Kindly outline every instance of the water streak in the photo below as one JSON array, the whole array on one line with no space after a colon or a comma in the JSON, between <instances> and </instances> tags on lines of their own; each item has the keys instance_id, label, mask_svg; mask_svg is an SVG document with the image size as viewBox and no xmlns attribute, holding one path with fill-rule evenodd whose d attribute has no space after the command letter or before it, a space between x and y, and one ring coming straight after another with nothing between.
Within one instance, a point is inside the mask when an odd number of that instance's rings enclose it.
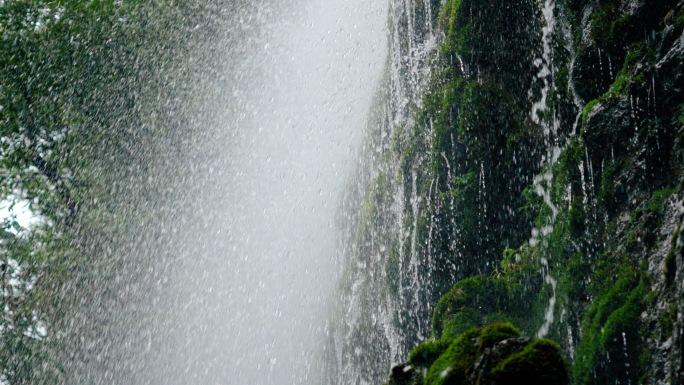
<instances>
[{"instance_id":1,"label":"water streak","mask_svg":"<svg viewBox=\"0 0 684 385\"><path fill-rule=\"evenodd\" d=\"M547 149L547 155L542 161L542 165L547 170L533 179L536 193L543 198L544 202L552 212L551 223L540 230L534 229L529 243L534 246L539 242L539 236L545 236L553 232L553 225L558 214L558 209L553 202L550 191L553 185L553 167L558 161L561 151L557 143L558 123L553 113L550 125L547 118L539 115L547 111L547 97L553 86L552 57L551 42L556 23L555 16L555 0L545 0L542 12L545 23L542 30L542 57L535 62L540 68L537 78L542 80L543 85L540 98L532 105L531 117L534 122L542 126L546 141ZM553 322L556 302L556 289L557 283L550 273L549 261L546 257L542 257L541 261L545 284L551 285L552 293L545 315L545 320L537 333L537 337L546 337Z\"/></svg>"}]
</instances>

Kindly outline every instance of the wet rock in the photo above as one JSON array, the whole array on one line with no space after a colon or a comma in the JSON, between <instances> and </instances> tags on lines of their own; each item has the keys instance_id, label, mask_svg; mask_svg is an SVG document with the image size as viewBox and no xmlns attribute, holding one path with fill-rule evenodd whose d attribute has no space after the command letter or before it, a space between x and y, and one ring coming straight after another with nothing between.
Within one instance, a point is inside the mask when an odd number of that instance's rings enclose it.
<instances>
[{"instance_id":1,"label":"wet rock","mask_svg":"<svg viewBox=\"0 0 684 385\"><path fill-rule=\"evenodd\" d=\"M416 373L412 366L405 364L399 364L401 365L394 366L391 370L390 377L388 385L411 385L413 382Z\"/></svg>"},{"instance_id":2,"label":"wet rock","mask_svg":"<svg viewBox=\"0 0 684 385\"><path fill-rule=\"evenodd\" d=\"M484 350L482 354L475 363L469 372L468 376L471 383L476 384L490 383L494 380L490 378L491 372L506 358L523 350L532 340L528 337L522 337L518 338L512 338L501 341L495 344L493 348Z\"/></svg>"}]
</instances>

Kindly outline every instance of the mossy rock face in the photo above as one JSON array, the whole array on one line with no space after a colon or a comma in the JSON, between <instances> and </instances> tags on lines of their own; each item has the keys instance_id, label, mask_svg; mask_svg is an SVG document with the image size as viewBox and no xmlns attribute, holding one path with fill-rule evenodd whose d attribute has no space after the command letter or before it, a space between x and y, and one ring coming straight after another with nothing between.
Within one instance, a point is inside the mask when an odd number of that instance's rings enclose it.
<instances>
[{"instance_id":1,"label":"mossy rock face","mask_svg":"<svg viewBox=\"0 0 684 385\"><path fill-rule=\"evenodd\" d=\"M577 384L593 383L609 383L617 380L621 383L637 383L639 378L644 372L641 356L643 341L641 329L641 313L645 308L645 302L648 295L648 284L639 272L631 272L628 267L623 267L619 273L620 277L609 290L597 297L588 312L583 331L583 338L578 348L573 369L573 376Z\"/></svg>"},{"instance_id":2,"label":"mossy rock face","mask_svg":"<svg viewBox=\"0 0 684 385\"><path fill-rule=\"evenodd\" d=\"M415 348L408 363L396 366L392 369L389 384L402 385L443 385L456 384L460 385L539 384L568 385L569 375L558 345L552 341L545 339L532 339L520 336L520 332L511 323L496 323L483 328L472 329L462 334L455 340L447 339L427 342Z\"/></svg>"},{"instance_id":3,"label":"mossy rock face","mask_svg":"<svg viewBox=\"0 0 684 385\"><path fill-rule=\"evenodd\" d=\"M470 329L487 325L492 323L511 322L522 327L524 331L529 332L533 329L529 315L530 305L530 298L536 297L540 289L541 281L533 261L518 259L519 251L509 250L509 254L502 263L499 276L491 276L479 275L459 281L449 292L442 297L434 308L432 321L433 337L453 339ZM525 282L524 286L519 282Z\"/></svg>"},{"instance_id":4,"label":"mossy rock face","mask_svg":"<svg viewBox=\"0 0 684 385\"><path fill-rule=\"evenodd\" d=\"M458 282L436 305L433 316L433 332L436 338L440 338L445 328L451 320L457 320L458 324L451 323L450 327L457 330L463 326L470 328L480 326L482 319L481 312L492 313L502 308L507 300L506 289L500 282L485 276L476 276Z\"/></svg>"}]
</instances>

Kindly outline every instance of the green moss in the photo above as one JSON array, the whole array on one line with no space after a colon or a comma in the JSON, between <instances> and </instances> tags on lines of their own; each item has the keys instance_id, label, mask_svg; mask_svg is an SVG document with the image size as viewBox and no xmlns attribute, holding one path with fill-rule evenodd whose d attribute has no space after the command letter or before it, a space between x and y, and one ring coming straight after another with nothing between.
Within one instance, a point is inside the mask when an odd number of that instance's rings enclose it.
<instances>
[{"instance_id":1,"label":"green moss","mask_svg":"<svg viewBox=\"0 0 684 385\"><path fill-rule=\"evenodd\" d=\"M574 383L579 384L604 383L618 380L622 383L635 383L641 375L642 364L640 358L642 350L642 339L640 331L640 315L644 308L649 292L647 281L628 266L623 266L617 274L618 279L593 300L593 304L587 313L583 325L583 335L577 350L573 372Z\"/></svg>"},{"instance_id":2,"label":"green moss","mask_svg":"<svg viewBox=\"0 0 684 385\"><path fill-rule=\"evenodd\" d=\"M639 327L639 317L644 305L642 301L648 293L647 285L641 284L630 293L624 305L609 315L603 327L600 342L602 347L606 350L610 349L620 351L622 346L618 347L615 345L622 345L623 342L621 338L627 333L638 333Z\"/></svg>"},{"instance_id":3,"label":"green moss","mask_svg":"<svg viewBox=\"0 0 684 385\"><path fill-rule=\"evenodd\" d=\"M610 160L607 160L601 175L601 184L599 192L598 197L599 202L607 208L611 210L615 209L615 180L617 172L617 168L616 163Z\"/></svg>"},{"instance_id":4,"label":"green moss","mask_svg":"<svg viewBox=\"0 0 684 385\"><path fill-rule=\"evenodd\" d=\"M467 43L468 37L472 35L471 30L472 24L467 17L463 17L462 12L463 4L463 0L449 0L445 5L440 16L440 25L446 36L445 42L441 49L443 58L451 60L453 54L458 54L462 52Z\"/></svg>"},{"instance_id":5,"label":"green moss","mask_svg":"<svg viewBox=\"0 0 684 385\"><path fill-rule=\"evenodd\" d=\"M492 380L497 384L510 384L529 383L533 384L552 383L563 385L568 383L568 373L558 345L547 339L537 339L530 342L521 340L497 352L490 350L500 341L520 337L520 332L511 323L495 323L484 328L474 328L462 334L455 340L432 341L419 345L411 352L408 364L418 368L429 367L426 377L419 379L419 383L430 385L460 384L473 383L468 377L476 373L479 379L475 382ZM475 363L482 360L486 356L485 361L493 360L490 367L474 368Z\"/></svg>"},{"instance_id":6,"label":"green moss","mask_svg":"<svg viewBox=\"0 0 684 385\"><path fill-rule=\"evenodd\" d=\"M568 219L571 232L574 237L579 237L583 235L585 231L585 224L586 216L584 210L584 204L578 199L573 199L570 207L568 211Z\"/></svg>"},{"instance_id":7,"label":"green moss","mask_svg":"<svg viewBox=\"0 0 684 385\"><path fill-rule=\"evenodd\" d=\"M520 337L520 333L518 329L514 327L511 323L494 323L483 329L480 338L480 354L485 349L492 348L496 343L507 339Z\"/></svg>"},{"instance_id":8,"label":"green moss","mask_svg":"<svg viewBox=\"0 0 684 385\"><path fill-rule=\"evenodd\" d=\"M605 45L607 41L611 40L610 30L611 22L611 13L603 7L604 8L598 8L594 13L591 22L591 33L593 38L603 45Z\"/></svg>"},{"instance_id":9,"label":"green moss","mask_svg":"<svg viewBox=\"0 0 684 385\"><path fill-rule=\"evenodd\" d=\"M414 367L429 368L449 347L454 340L448 339L442 339L435 341L429 341L419 345L414 348L409 355L408 363Z\"/></svg>"},{"instance_id":10,"label":"green moss","mask_svg":"<svg viewBox=\"0 0 684 385\"><path fill-rule=\"evenodd\" d=\"M652 212L657 213L663 213L664 205L667 199L677 191L673 189L662 189L654 192L650 201L648 205L648 209Z\"/></svg>"},{"instance_id":11,"label":"green moss","mask_svg":"<svg viewBox=\"0 0 684 385\"><path fill-rule=\"evenodd\" d=\"M659 319L661 325L663 336L662 334L662 339L665 340L669 339L672 336L676 321L677 317L678 309L677 305L672 304L666 311L661 313Z\"/></svg>"},{"instance_id":12,"label":"green moss","mask_svg":"<svg viewBox=\"0 0 684 385\"><path fill-rule=\"evenodd\" d=\"M646 53L644 44L637 44L629 49L625 57L623 65L616 77L608 92L601 97L604 99L612 96L626 93L628 85L632 83L642 84L646 81L643 73L641 72L636 73L635 70L636 66Z\"/></svg>"},{"instance_id":13,"label":"green moss","mask_svg":"<svg viewBox=\"0 0 684 385\"><path fill-rule=\"evenodd\" d=\"M442 338L454 338L470 329L482 326L484 323L484 316L481 311L471 308L464 308L451 316L443 326L443 329L441 334Z\"/></svg>"},{"instance_id":14,"label":"green moss","mask_svg":"<svg viewBox=\"0 0 684 385\"><path fill-rule=\"evenodd\" d=\"M450 27L453 25L456 16L461 4L461 0L449 0L442 8L441 13L440 11L438 22L440 27L445 33L449 32Z\"/></svg>"},{"instance_id":15,"label":"green moss","mask_svg":"<svg viewBox=\"0 0 684 385\"><path fill-rule=\"evenodd\" d=\"M570 75L569 74L569 66L564 66L559 69L558 70L555 76L555 84L560 85L564 87L568 84Z\"/></svg>"},{"instance_id":16,"label":"green moss","mask_svg":"<svg viewBox=\"0 0 684 385\"><path fill-rule=\"evenodd\" d=\"M399 295L400 281L401 277L400 264L400 256L397 244L393 243L390 247L388 251L387 257L384 270L386 275L385 280L388 289L391 294L395 297Z\"/></svg>"},{"instance_id":17,"label":"green moss","mask_svg":"<svg viewBox=\"0 0 684 385\"><path fill-rule=\"evenodd\" d=\"M582 125L585 126L588 119L588 116L595 106L599 104L599 100L598 99L594 99L585 105L585 106L582 113Z\"/></svg>"},{"instance_id":18,"label":"green moss","mask_svg":"<svg viewBox=\"0 0 684 385\"><path fill-rule=\"evenodd\" d=\"M437 338L441 338L445 326L449 321L462 322L464 326L469 326L481 312L488 313L493 313L499 311L504 305L507 300L507 295L505 287L500 281L482 275L460 281L446 294L439 300L434 310L432 323L433 335ZM450 332L458 332L463 327L453 322L450 326ZM478 309L476 313L471 311L467 311L468 308L473 309ZM460 316L457 316L463 311L467 312ZM483 321L480 317L479 321Z\"/></svg>"},{"instance_id":19,"label":"green moss","mask_svg":"<svg viewBox=\"0 0 684 385\"><path fill-rule=\"evenodd\" d=\"M466 377L466 372L470 366L474 363L478 356L478 339L483 329L473 329L464 333L454 342L449 347L433 364L430 368L426 380L426 384L435 385L462 383Z\"/></svg>"},{"instance_id":20,"label":"green moss","mask_svg":"<svg viewBox=\"0 0 684 385\"><path fill-rule=\"evenodd\" d=\"M553 341L546 339L537 339L526 346L523 350L508 357L498 364L492 371L492 378L497 385L515 385L519 384L534 385L544 385L549 384L560 385L569 384L569 377L565 362L560 352L559 346Z\"/></svg>"}]
</instances>

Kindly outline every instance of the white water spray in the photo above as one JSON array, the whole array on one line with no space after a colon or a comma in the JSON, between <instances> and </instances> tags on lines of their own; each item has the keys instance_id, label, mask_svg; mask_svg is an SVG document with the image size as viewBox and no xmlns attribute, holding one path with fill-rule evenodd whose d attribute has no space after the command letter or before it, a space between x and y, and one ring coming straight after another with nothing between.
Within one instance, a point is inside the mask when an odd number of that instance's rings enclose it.
<instances>
[{"instance_id":1,"label":"white water spray","mask_svg":"<svg viewBox=\"0 0 684 385\"><path fill-rule=\"evenodd\" d=\"M351 171L354 153L361 142L374 88L367 85L378 84L386 54L386 5L381 2L302 0L291 2L265 2L247 5L225 25L224 41L206 43L205 51L198 53L197 62L209 67L193 100L186 100L189 138L171 166L171 180L165 180L170 196L157 198L154 218L143 231L150 234L131 252L133 258L150 260L145 274L149 282L136 282L122 290L136 293L149 286L155 290L149 294L136 294L144 303L125 303L125 314L110 315L120 320L106 332L115 345L97 356L105 364L92 363L90 384L235 384L309 384L320 382L327 319L339 273L334 220L347 174Z\"/></svg>"}]
</instances>

